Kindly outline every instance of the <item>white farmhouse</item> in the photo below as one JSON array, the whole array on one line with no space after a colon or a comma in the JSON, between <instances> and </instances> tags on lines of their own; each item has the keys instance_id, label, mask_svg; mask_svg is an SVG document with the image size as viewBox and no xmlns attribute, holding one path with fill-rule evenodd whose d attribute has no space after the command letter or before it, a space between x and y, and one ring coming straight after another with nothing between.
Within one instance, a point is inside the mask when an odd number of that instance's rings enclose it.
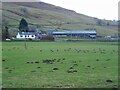
<instances>
[{"instance_id":1,"label":"white farmhouse","mask_svg":"<svg viewBox=\"0 0 120 90\"><path fill-rule=\"evenodd\" d=\"M18 32L17 36L15 37L18 39L35 39L35 32Z\"/></svg>"},{"instance_id":2,"label":"white farmhouse","mask_svg":"<svg viewBox=\"0 0 120 90\"><path fill-rule=\"evenodd\" d=\"M41 31L38 29L34 29L36 30L32 30L27 32L18 32L18 34L16 36L17 39L32 39L32 40L36 39L40 39L41 37Z\"/></svg>"}]
</instances>

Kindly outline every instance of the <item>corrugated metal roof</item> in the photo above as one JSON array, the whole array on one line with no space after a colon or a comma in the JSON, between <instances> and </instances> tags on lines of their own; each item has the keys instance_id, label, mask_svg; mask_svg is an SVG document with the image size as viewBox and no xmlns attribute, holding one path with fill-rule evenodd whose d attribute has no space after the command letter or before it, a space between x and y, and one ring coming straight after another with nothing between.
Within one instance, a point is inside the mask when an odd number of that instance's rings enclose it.
<instances>
[{"instance_id":1,"label":"corrugated metal roof","mask_svg":"<svg viewBox=\"0 0 120 90\"><path fill-rule=\"evenodd\" d=\"M96 33L96 31L92 30L91 31L87 30L89 31L85 30L87 31L83 30L85 31L69 31L69 33Z\"/></svg>"},{"instance_id":2,"label":"corrugated metal roof","mask_svg":"<svg viewBox=\"0 0 120 90\"><path fill-rule=\"evenodd\" d=\"M87 33L91 33L89 34L96 33L96 31L94 30L73 30L71 31L53 31L53 34L67 34L72 33L70 34L75 33L85 33L83 34Z\"/></svg>"},{"instance_id":3,"label":"corrugated metal roof","mask_svg":"<svg viewBox=\"0 0 120 90\"><path fill-rule=\"evenodd\" d=\"M56 31L58 32L53 32L53 34L66 34L68 32L60 32Z\"/></svg>"}]
</instances>

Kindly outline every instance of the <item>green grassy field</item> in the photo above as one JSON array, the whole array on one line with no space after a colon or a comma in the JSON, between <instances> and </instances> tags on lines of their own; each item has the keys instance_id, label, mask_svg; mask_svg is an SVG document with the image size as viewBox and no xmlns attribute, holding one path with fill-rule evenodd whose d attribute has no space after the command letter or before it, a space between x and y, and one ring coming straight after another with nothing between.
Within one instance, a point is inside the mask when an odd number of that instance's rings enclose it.
<instances>
[{"instance_id":1,"label":"green grassy field","mask_svg":"<svg viewBox=\"0 0 120 90\"><path fill-rule=\"evenodd\" d=\"M111 88L118 87L118 47L116 42L83 42L75 42L77 43L69 42L27 42L27 51L24 47L24 42L3 42L2 65L3 75L2 73L3 79L3 87L10 88Z\"/></svg>"}]
</instances>

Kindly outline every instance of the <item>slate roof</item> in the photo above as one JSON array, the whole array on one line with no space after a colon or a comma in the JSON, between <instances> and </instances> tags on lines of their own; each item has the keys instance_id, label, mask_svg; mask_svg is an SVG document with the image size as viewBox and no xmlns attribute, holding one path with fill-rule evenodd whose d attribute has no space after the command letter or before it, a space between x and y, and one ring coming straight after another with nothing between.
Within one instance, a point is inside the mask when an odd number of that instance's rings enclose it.
<instances>
[{"instance_id":1,"label":"slate roof","mask_svg":"<svg viewBox=\"0 0 120 90\"><path fill-rule=\"evenodd\" d=\"M19 32L20 35L35 35L35 32Z\"/></svg>"}]
</instances>

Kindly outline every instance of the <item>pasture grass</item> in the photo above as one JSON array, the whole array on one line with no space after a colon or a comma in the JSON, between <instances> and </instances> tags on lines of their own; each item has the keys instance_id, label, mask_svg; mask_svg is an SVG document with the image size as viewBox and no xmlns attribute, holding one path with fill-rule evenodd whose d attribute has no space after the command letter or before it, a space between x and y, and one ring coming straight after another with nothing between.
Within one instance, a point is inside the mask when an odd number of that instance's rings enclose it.
<instances>
[{"instance_id":1,"label":"pasture grass","mask_svg":"<svg viewBox=\"0 0 120 90\"><path fill-rule=\"evenodd\" d=\"M24 42L3 42L2 53L2 70L3 72L2 77L3 81L2 83L3 87L8 88L114 88L118 87L118 47L116 42L27 42L27 49L24 48Z\"/></svg>"}]
</instances>

